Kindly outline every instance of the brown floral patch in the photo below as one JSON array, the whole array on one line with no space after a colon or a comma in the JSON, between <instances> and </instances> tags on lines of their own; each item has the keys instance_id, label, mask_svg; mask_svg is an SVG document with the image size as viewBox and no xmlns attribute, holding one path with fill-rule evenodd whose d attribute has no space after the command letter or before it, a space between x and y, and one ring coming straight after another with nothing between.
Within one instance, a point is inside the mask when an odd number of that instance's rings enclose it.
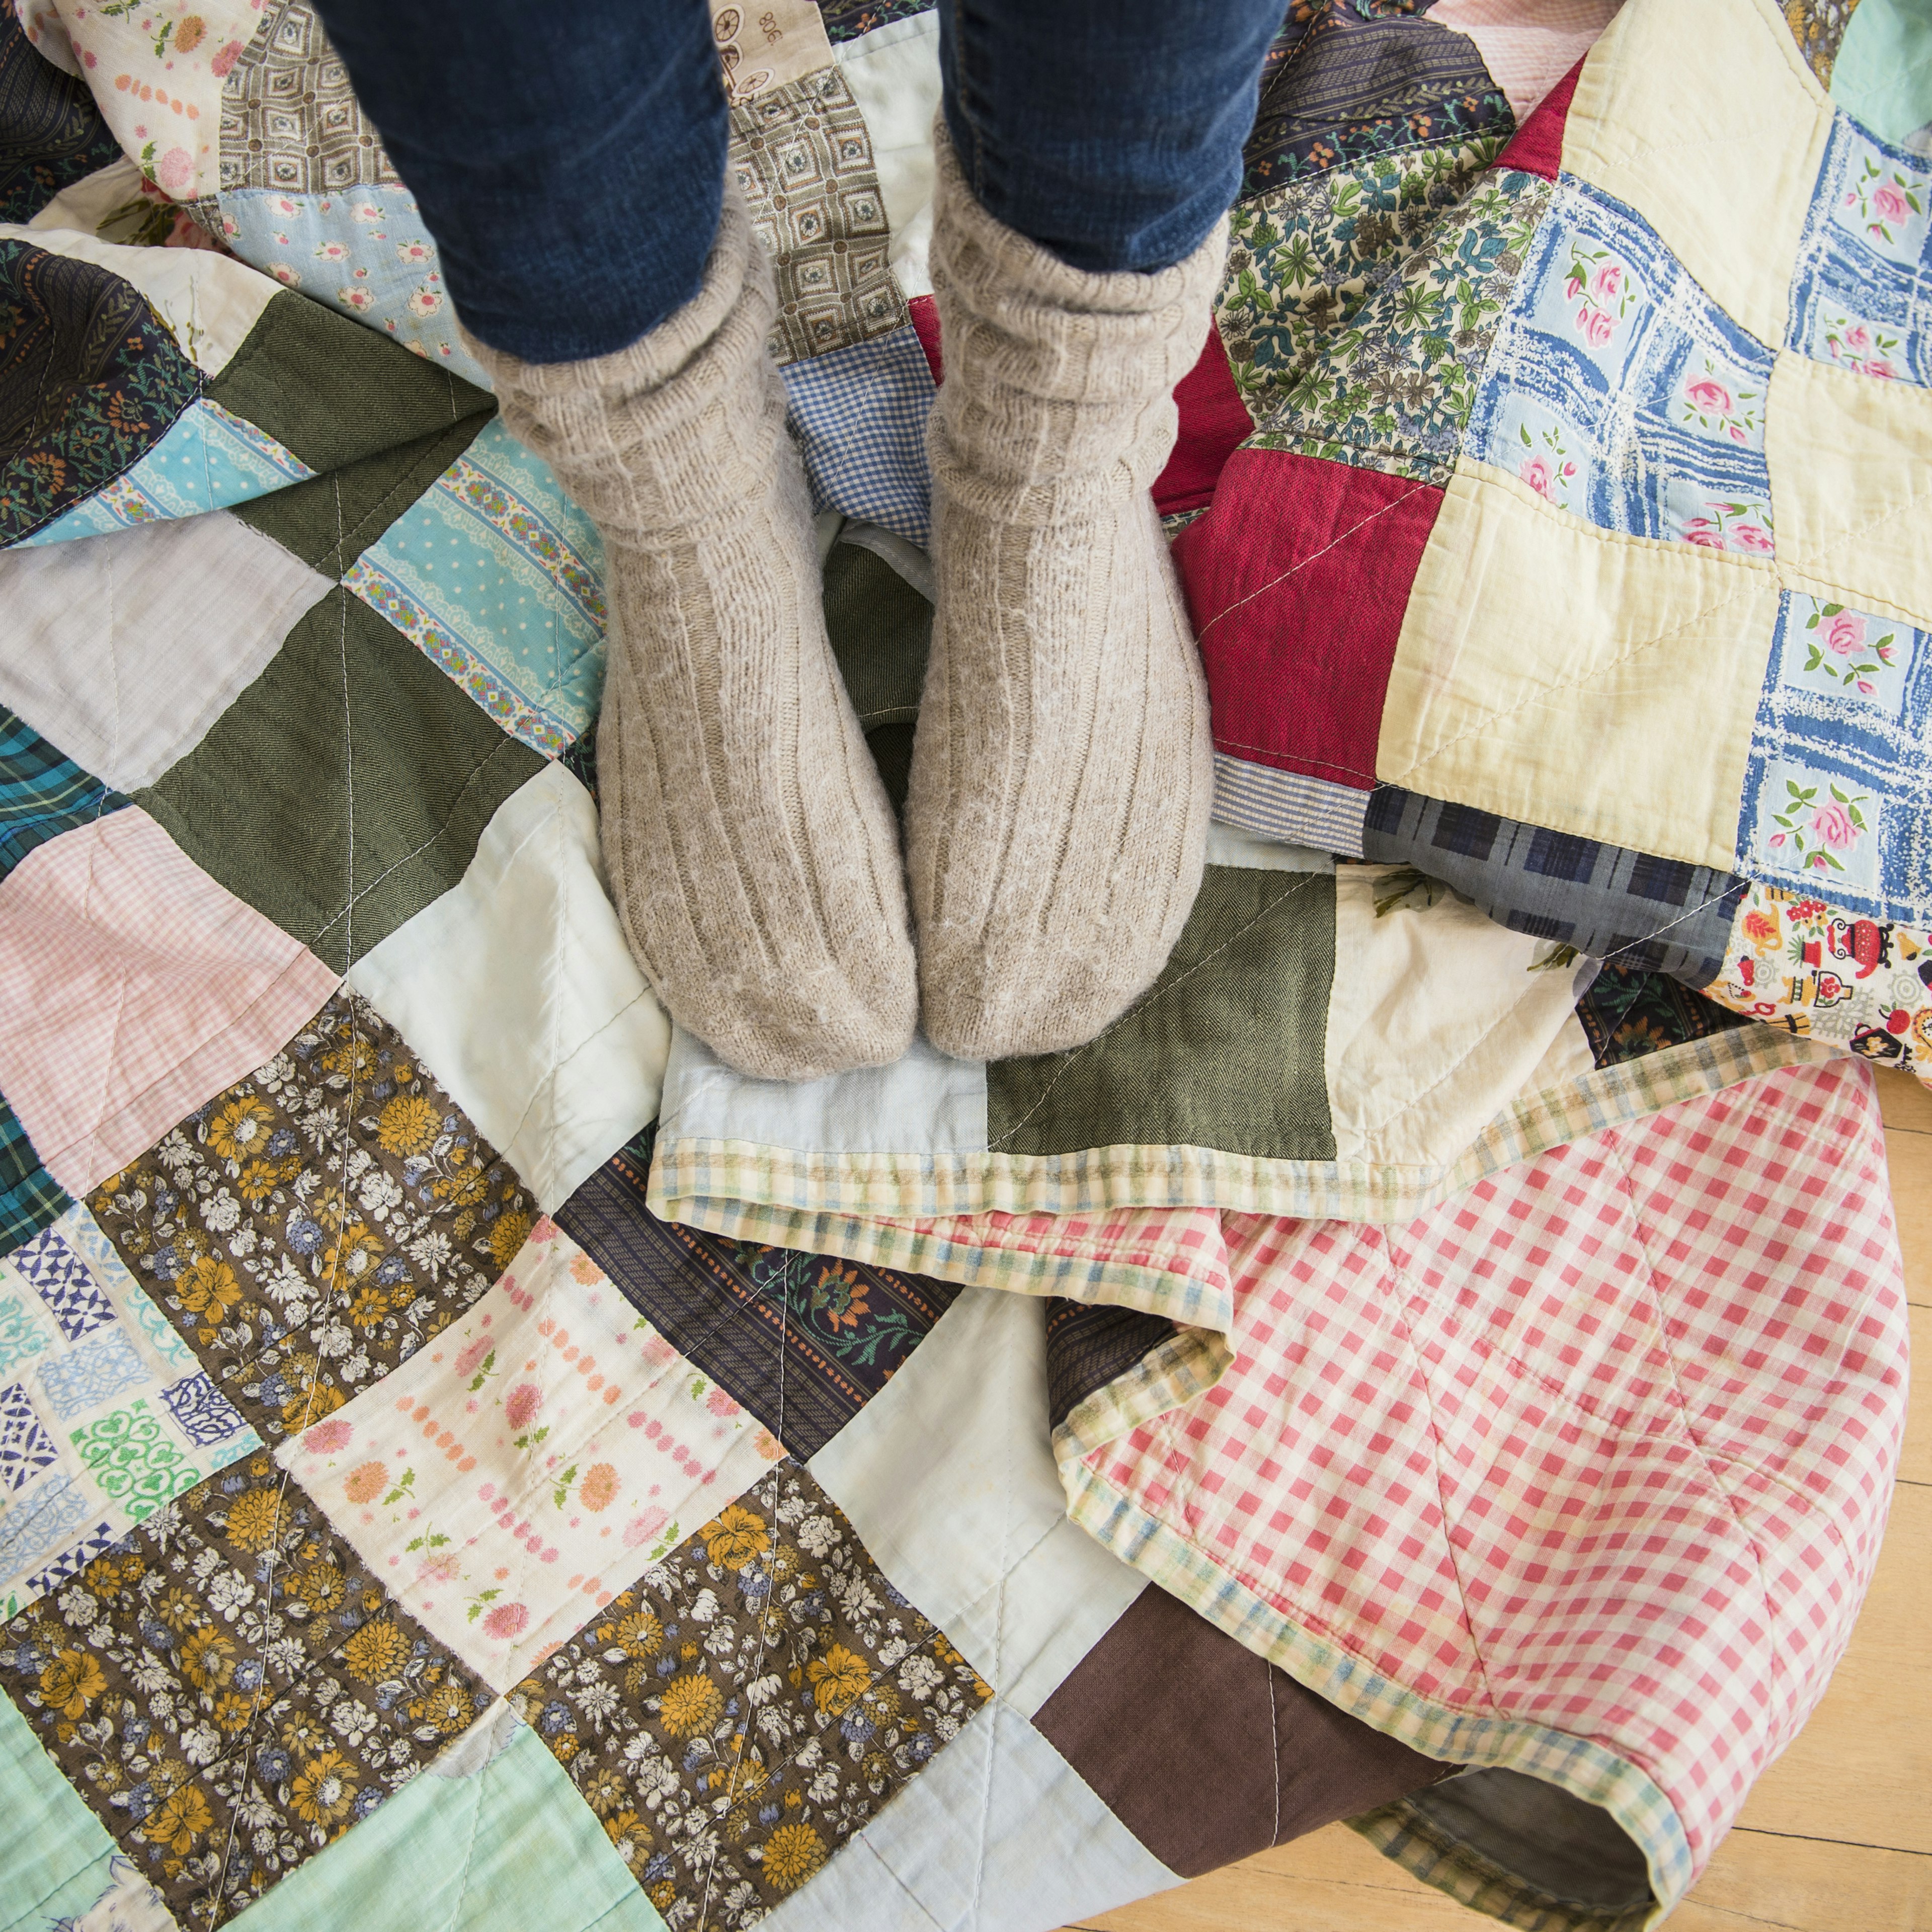
<instances>
[{"instance_id":1,"label":"brown floral patch","mask_svg":"<svg viewBox=\"0 0 1932 1932\"><path fill-rule=\"evenodd\" d=\"M392 1602L316 1506L265 1454L258 1454L161 1508L128 1538L0 1632L0 1678L50 1754L186 1928L212 1928L232 1916L378 1805L464 1729L490 1700L490 1691Z\"/></svg>"},{"instance_id":2,"label":"brown floral patch","mask_svg":"<svg viewBox=\"0 0 1932 1932\"><path fill-rule=\"evenodd\" d=\"M787 1460L608 1606L602 1616L518 1688L512 1700L562 1762L668 1924L676 1929L702 1916L720 1932L750 1924L806 1880L947 1742L991 1693L941 1633L886 1582L838 1508L805 1469Z\"/></svg>"},{"instance_id":3,"label":"brown floral patch","mask_svg":"<svg viewBox=\"0 0 1932 1932\"><path fill-rule=\"evenodd\" d=\"M1822 87L1829 88L1837 54L1858 0L1785 0L1784 10L1786 22L1802 54Z\"/></svg>"},{"instance_id":4,"label":"brown floral patch","mask_svg":"<svg viewBox=\"0 0 1932 1932\"><path fill-rule=\"evenodd\" d=\"M162 1304L224 1390L268 1441L301 1431L405 1360L484 1292L523 1244L536 1210L517 1178L375 1010L352 995L338 994L281 1054L212 1100L88 1199L91 1210L150 1294Z\"/></svg>"}]
</instances>

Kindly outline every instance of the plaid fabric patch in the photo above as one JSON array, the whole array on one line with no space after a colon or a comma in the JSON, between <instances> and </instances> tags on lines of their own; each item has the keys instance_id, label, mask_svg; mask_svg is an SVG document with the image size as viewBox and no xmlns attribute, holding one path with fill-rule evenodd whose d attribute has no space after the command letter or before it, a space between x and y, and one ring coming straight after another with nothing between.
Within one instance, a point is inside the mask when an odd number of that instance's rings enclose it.
<instances>
[{"instance_id":1,"label":"plaid fabric patch","mask_svg":"<svg viewBox=\"0 0 1932 1932\"><path fill-rule=\"evenodd\" d=\"M128 802L60 752L14 712L0 704L0 878L4 878L35 848L75 825L91 822Z\"/></svg>"},{"instance_id":2,"label":"plaid fabric patch","mask_svg":"<svg viewBox=\"0 0 1932 1932\"><path fill-rule=\"evenodd\" d=\"M926 429L936 388L916 332L909 326L783 368L790 424L804 458L815 514L830 506L927 547L930 540L930 478L926 452Z\"/></svg>"},{"instance_id":3,"label":"plaid fabric patch","mask_svg":"<svg viewBox=\"0 0 1932 1932\"><path fill-rule=\"evenodd\" d=\"M0 1254L10 1251L47 1226L72 1205L72 1199L47 1173L20 1121L3 1096L0 1096Z\"/></svg>"},{"instance_id":4,"label":"plaid fabric patch","mask_svg":"<svg viewBox=\"0 0 1932 1932\"><path fill-rule=\"evenodd\" d=\"M1224 1215L1236 1300L1231 1367L1186 1409L1094 1448L1092 1426L1064 1431L1060 1453L1075 1519L1162 1586L1334 1702L1434 1756L1530 1772L1606 1809L1646 1852L1658 1904L1674 1904L1729 1827L1758 1772L1787 1744L1824 1690L1876 1562L1904 1411L1905 1309L1875 1092L1864 1071L1841 1059L1703 1097L1497 1174L1407 1225L1384 1228Z\"/></svg>"},{"instance_id":5,"label":"plaid fabric patch","mask_svg":"<svg viewBox=\"0 0 1932 1932\"><path fill-rule=\"evenodd\" d=\"M1747 885L1740 877L1611 846L1384 786L1370 795L1360 850L1367 860L1411 866L1462 892L1492 918L1515 931L1573 945L1585 953L1627 967L1664 972L1699 987L1720 976L1733 914Z\"/></svg>"}]
</instances>

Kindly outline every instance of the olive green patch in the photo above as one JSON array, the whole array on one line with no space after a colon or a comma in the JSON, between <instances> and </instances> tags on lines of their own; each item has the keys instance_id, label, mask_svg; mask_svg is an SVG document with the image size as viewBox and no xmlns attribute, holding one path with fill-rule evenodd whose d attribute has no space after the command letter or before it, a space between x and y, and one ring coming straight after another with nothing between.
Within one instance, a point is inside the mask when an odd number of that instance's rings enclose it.
<instances>
[{"instance_id":1,"label":"olive green patch","mask_svg":"<svg viewBox=\"0 0 1932 1932\"><path fill-rule=\"evenodd\" d=\"M230 514L276 541L317 571L337 579L405 512L465 451L490 417L488 412L472 415L393 448L380 450L334 470L234 506Z\"/></svg>"},{"instance_id":2,"label":"olive green patch","mask_svg":"<svg viewBox=\"0 0 1932 1932\"><path fill-rule=\"evenodd\" d=\"M488 819L506 798L544 766L542 756L506 734L385 620L354 596L338 588L300 620L275 657L191 752L136 797L198 865L340 972L460 879Z\"/></svg>"},{"instance_id":3,"label":"olive green patch","mask_svg":"<svg viewBox=\"0 0 1932 1932\"><path fill-rule=\"evenodd\" d=\"M858 544L835 542L828 554L824 571L824 610L832 649L861 724L868 732L883 724L912 724L917 716L930 646L934 607L885 560Z\"/></svg>"},{"instance_id":4,"label":"olive green patch","mask_svg":"<svg viewBox=\"0 0 1932 1932\"><path fill-rule=\"evenodd\" d=\"M1188 1145L1276 1160L1333 1160L1336 1152L1325 1081L1324 1044L1335 964L1336 890L1334 874L1210 866L1183 934L1154 986L1093 1042L1067 1052L994 1063L987 1068L989 1146L993 1151L1036 1156L1120 1145Z\"/></svg>"},{"instance_id":5,"label":"olive green patch","mask_svg":"<svg viewBox=\"0 0 1932 1932\"><path fill-rule=\"evenodd\" d=\"M826 558L824 572L824 608L831 646L885 790L896 811L902 812L908 785L914 730L930 649L934 610L928 600L878 555L859 544L835 542Z\"/></svg>"},{"instance_id":6,"label":"olive green patch","mask_svg":"<svg viewBox=\"0 0 1932 1932\"><path fill-rule=\"evenodd\" d=\"M206 398L265 430L316 472L326 472L494 410L494 399L484 392L364 325L300 296L284 290L271 300L226 367L204 387Z\"/></svg>"}]
</instances>

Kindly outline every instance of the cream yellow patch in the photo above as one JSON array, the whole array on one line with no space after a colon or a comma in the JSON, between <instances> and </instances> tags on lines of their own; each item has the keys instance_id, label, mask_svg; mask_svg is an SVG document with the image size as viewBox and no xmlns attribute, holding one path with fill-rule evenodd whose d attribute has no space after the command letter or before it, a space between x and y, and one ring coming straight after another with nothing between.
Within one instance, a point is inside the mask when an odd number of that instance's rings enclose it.
<instances>
[{"instance_id":1,"label":"cream yellow patch","mask_svg":"<svg viewBox=\"0 0 1932 1932\"><path fill-rule=\"evenodd\" d=\"M1732 862L1747 751L1778 610L1778 580L1770 561L1603 531L1549 505L1514 476L1466 458L1460 460L1417 573L1391 672L1378 742L1377 778L1417 792L1624 847L1727 870Z\"/></svg>"},{"instance_id":2,"label":"cream yellow patch","mask_svg":"<svg viewBox=\"0 0 1932 1932\"><path fill-rule=\"evenodd\" d=\"M1798 246L1833 112L1772 0L1630 0L1587 57L1566 121L1562 160L1564 170L1628 205L1652 226L1707 293L1743 326L1770 346L1783 340Z\"/></svg>"},{"instance_id":3,"label":"cream yellow patch","mask_svg":"<svg viewBox=\"0 0 1932 1932\"><path fill-rule=\"evenodd\" d=\"M1932 628L1932 390L1874 379L1784 352L1775 362L1767 403L1766 446L1779 574L1786 587Z\"/></svg>"}]
</instances>

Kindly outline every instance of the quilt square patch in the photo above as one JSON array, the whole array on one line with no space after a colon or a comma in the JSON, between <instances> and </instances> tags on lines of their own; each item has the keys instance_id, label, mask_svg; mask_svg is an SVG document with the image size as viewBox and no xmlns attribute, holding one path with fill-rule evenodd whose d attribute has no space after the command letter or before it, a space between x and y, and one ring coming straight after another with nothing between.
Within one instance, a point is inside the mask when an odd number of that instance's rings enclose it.
<instances>
[{"instance_id":1,"label":"quilt square patch","mask_svg":"<svg viewBox=\"0 0 1932 1932\"><path fill-rule=\"evenodd\" d=\"M997 1154L1052 1154L1108 1147L1181 1145L1310 1161L1335 1159L1336 1142L1322 1057L1323 1024L1336 969L1336 883L1334 874L1209 865L1196 902L1168 963L1152 987L1094 1041L1069 1052L998 1060L987 1067L987 1144ZM1279 1042L1305 1042L1295 1054L1282 1054ZM1162 1079L1150 1083L1148 1067L1160 1067Z\"/></svg>"},{"instance_id":2,"label":"quilt square patch","mask_svg":"<svg viewBox=\"0 0 1932 1932\"><path fill-rule=\"evenodd\" d=\"M92 1334L81 1344L44 1364L38 1372L41 1390L56 1417L65 1420L146 1383L150 1378L148 1369L122 1325L116 1322Z\"/></svg>"},{"instance_id":3,"label":"quilt square patch","mask_svg":"<svg viewBox=\"0 0 1932 1932\"><path fill-rule=\"evenodd\" d=\"M495 1286L436 1340L381 1383L284 1446L279 1458L322 1502L371 1568L417 1618L498 1690L507 1690L704 1516L740 1492L782 1454L774 1437L637 1313L590 1257L546 1218Z\"/></svg>"},{"instance_id":4,"label":"quilt square patch","mask_svg":"<svg viewBox=\"0 0 1932 1932\"><path fill-rule=\"evenodd\" d=\"M334 589L296 620L265 669L218 716L202 740L137 796L184 854L339 974L460 879L496 806L543 766L540 754L500 729L380 614L351 592ZM289 296L278 298L314 310L315 320L364 339L370 350L422 369L418 358ZM326 493L332 542L335 529L332 480ZM446 388L455 380L446 371L424 370Z\"/></svg>"},{"instance_id":5,"label":"quilt square patch","mask_svg":"<svg viewBox=\"0 0 1932 1932\"><path fill-rule=\"evenodd\" d=\"M344 64L327 40L320 21L310 7L298 0L284 5L236 60L222 92L219 175L222 188L268 188L288 195L340 191L360 182L395 183L394 172L356 100Z\"/></svg>"},{"instance_id":6,"label":"quilt square patch","mask_svg":"<svg viewBox=\"0 0 1932 1932\"><path fill-rule=\"evenodd\" d=\"M888 262L889 229L866 122L838 66L831 64L751 98L731 109L730 160L758 233L776 261L779 310L772 338L781 363L814 356L904 326L910 319Z\"/></svg>"},{"instance_id":7,"label":"quilt square patch","mask_svg":"<svg viewBox=\"0 0 1932 1932\"><path fill-rule=\"evenodd\" d=\"M70 1197L46 1170L18 1116L0 1094L0 1250L26 1238L50 1223L72 1203Z\"/></svg>"},{"instance_id":8,"label":"quilt square patch","mask_svg":"<svg viewBox=\"0 0 1932 1932\"><path fill-rule=\"evenodd\" d=\"M50 1228L18 1250L9 1258L38 1292L68 1342L76 1342L93 1330L115 1319L114 1306L80 1258L56 1230Z\"/></svg>"},{"instance_id":9,"label":"quilt square patch","mask_svg":"<svg viewBox=\"0 0 1932 1932\"><path fill-rule=\"evenodd\" d=\"M25 540L28 544L40 544L110 533L136 526L205 514L283 489L315 473L267 432L203 396L190 405L152 450L100 490Z\"/></svg>"},{"instance_id":10,"label":"quilt square patch","mask_svg":"<svg viewBox=\"0 0 1932 1932\"><path fill-rule=\"evenodd\" d=\"M1228 271L1217 302L1217 320L1237 388L1255 422L1258 446L1288 448L1440 484L1454 461L1474 397L1474 383L1549 195L1546 184L1521 174L1480 176L1493 146L1472 145L1394 156L1291 184L1234 211Z\"/></svg>"},{"instance_id":11,"label":"quilt square patch","mask_svg":"<svg viewBox=\"0 0 1932 1932\"><path fill-rule=\"evenodd\" d=\"M1172 549L1210 685L1216 750L1233 758L1367 792L1376 784L1378 736L1406 608L1444 496L1442 490L1420 481L1302 454L1250 446L1236 451L1222 472L1212 506L1177 538ZM1302 648L1302 639L1320 639L1321 649Z\"/></svg>"},{"instance_id":12,"label":"quilt square patch","mask_svg":"<svg viewBox=\"0 0 1932 1932\"><path fill-rule=\"evenodd\" d=\"M562 1762L668 1924L686 1927L700 1916L722 1932L748 1928L802 1885L939 1751L990 1696L990 1688L939 1630L890 1585L840 1510L806 1470L788 1460L608 1604L597 1622L517 1688L514 1702Z\"/></svg>"},{"instance_id":13,"label":"quilt square patch","mask_svg":"<svg viewBox=\"0 0 1932 1932\"><path fill-rule=\"evenodd\" d=\"M8 404L34 431L10 451L4 486L0 488L0 545L20 543L131 467L158 443L201 391L202 376L137 288L104 266L11 239L0 242L0 338L10 382ZM71 345L92 340L102 347L85 369L74 359Z\"/></svg>"},{"instance_id":14,"label":"quilt square patch","mask_svg":"<svg viewBox=\"0 0 1932 1932\"><path fill-rule=\"evenodd\" d=\"M422 222L415 197L392 175L388 181L317 194L288 188L226 187L206 208L205 220L242 258L285 285L387 334L468 381L487 388L488 379L458 338L435 244Z\"/></svg>"},{"instance_id":15,"label":"quilt square patch","mask_svg":"<svg viewBox=\"0 0 1932 1932\"><path fill-rule=\"evenodd\" d=\"M932 370L916 331L909 326L826 353L788 364L784 370L790 427L803 456L814 513L828 507L893 532L924 548L930 543L930 479L925 434L935 392Z\"/></svg>"},{"instance_id":16,"label":"quilt square patch","mask_svg":"<svg viewBox=\"0 0 1932 1932\"><path fill-rule=\"evenodd\" d=\"M1539 230L1476 397L1466 446L1470 454L1516 476L1547 500L1605 530L1758 555L1773 550L1769 480L1764 454L1765 407L1773 359L1770 350L1736 325L1703 292L1645 223L1613 198L1565 176Z\"/></svg>"},{"instance_id":17,"label":"quilt square patch","mask_svg":"<svg viewBox=\"0 0 1932 1932\"><path fill-rule=\"evenodd\" d=\"M956 1286L836 1257L737 1241L652 1215L646 1204L653 1130L648 1130L581 1184L557 1217L644 1316L696 1366L748 1407L797 1457L808 1458L830 1441L909 1358L958 1293Z\"/></svg>"},{"instance_id":18,"label":"quilt square patch","mask_svg":"<svg viewBox=\"0 0 1932 1932\"><path fill-rule=\"evenodd\" d=\"M198 1372L161 1390L161 1397L183 1436L197 1446L206 1447L230 1440L248 1427L242 1418L205 1372Z\"/></svg>"},{"instance_id":19,"label":"quilt square patch","mask_svg":"<svg viewBox=\"0 0 1932 1932\"><path fill-rule=\"evenodd\" d=\"M0 1515L0 1574L8 1578L22 1576L69 1546L75 1533L90 1517L89 1499L84 1485L64 1470L56 1470L33 1486L24 1498ZM29 1580L24 1588L9 1590L3 1600L10 1608L16 1608L38 1593L34 1580Z\"/></svg>"},{"instance_id":20,"label":"quilt square patch","mask_svg":"<svg viewBox=\"0 0 1932 1932\"><path fill-rule=\"evenodd\" d=\"M262 1453L176 1501L0 1632L0 1680L49 1754L185 1928L218 1926L352 1826L421 1769L490 1701L488 1690L387 1596L312 1501Z\"/></svg>"},{"instance_id":21,"label":"quilt square patch","mask_svg":"<svg viewBox=\"0 0 1932 1932\"><path fill-rule=\"evenodd\" d=\"M0 1497L0 1606L9 1616L31 1600L70 1561L85 1560L90 1539L116 1540L171 1498L260 1446L259 1438L228 1406L220 1434L184 1428L172 1400L172 1387L194 1371L194 1356L123 1266L85 1209L75 1206L25 1248L0 1262L0 1372L24 1395L54 1447L52 1458L20 1465L22 1480Z\"/></svg>"},{"instance_id":22,"label":"quilt square patch","mask_svg":"<svg viewBox=\"0 0 1932 1932\"><path fill-rule=\"evenodd\" d=\"M1787 346L1802 355L1879 380L1932 385L1932 168L1924 157L1882 141L1840 111L1834 119L1802 238L1792 284Z\"/></svg>"},{"instance_id":23,"label":"quilt square patch","mask_svg":"<svg viewBox=\"0 0 1932 1932\"><path fill-rule=\"evenodd\" d=\"M125 803L125 800L67 756L11 710L0 704L0 877L3 877L38 846L75 825L88 824Z\"/></svg>"},{"instance_id":24,"label":"quilt square patch","mask_svg":"<svg viewBox=\"0 0 1932 1932\"><path fill-rule=\"evenodd\" d=\"M40 1419L25 1386L16 1383L0 1390L0 1487L16 1492L27 1487L39 1470L57 1461L58 1453L55 1441Z\"/></svg>"},{"instance_id":25,"label":"quilt square patch","mask_svg":"<svg viewBox=\"0 0 1932 1932\"><path fill-rule=\"evenodd\" d=\"M518 1180L374 1010L352 995L338 994L280 1054L210 1101L90 1198L94 1213L128 1267L166 1312L224 1394L270 1442L308 1427L387 1374L478 1298L520 1248L534 1220L534 1205Z\"/></svg>"},{"instance_id":26,"label":"quilt square patch","mask_svg":"<svg viewBox=\"0 0 1932 1932\"><path fill-rule=\"evenodd\" d=\"M1932 725L1932 635L1910 625L1800 592L1782 596L1762 692L1755 719L1738 835L1738 866L1755 876L1822 892L1851 911L1923 926L1932 920L1932 771L1924 754Z\"/></svg>"},{"instance_id":27,"label":"quilt square patch","mask_svg":"<svg viewBox=\"0 0 1932 1932\"><path fill-rule=\"evenodd\" d=\"M588 517L565 495L548 466L522 448L495 418L487 422L452 466L350 567L343 586L380 613L501 725L538 752L554 758L592 725L603 681L605 622L603 542Z\"/></svg>"}]
</instances>

